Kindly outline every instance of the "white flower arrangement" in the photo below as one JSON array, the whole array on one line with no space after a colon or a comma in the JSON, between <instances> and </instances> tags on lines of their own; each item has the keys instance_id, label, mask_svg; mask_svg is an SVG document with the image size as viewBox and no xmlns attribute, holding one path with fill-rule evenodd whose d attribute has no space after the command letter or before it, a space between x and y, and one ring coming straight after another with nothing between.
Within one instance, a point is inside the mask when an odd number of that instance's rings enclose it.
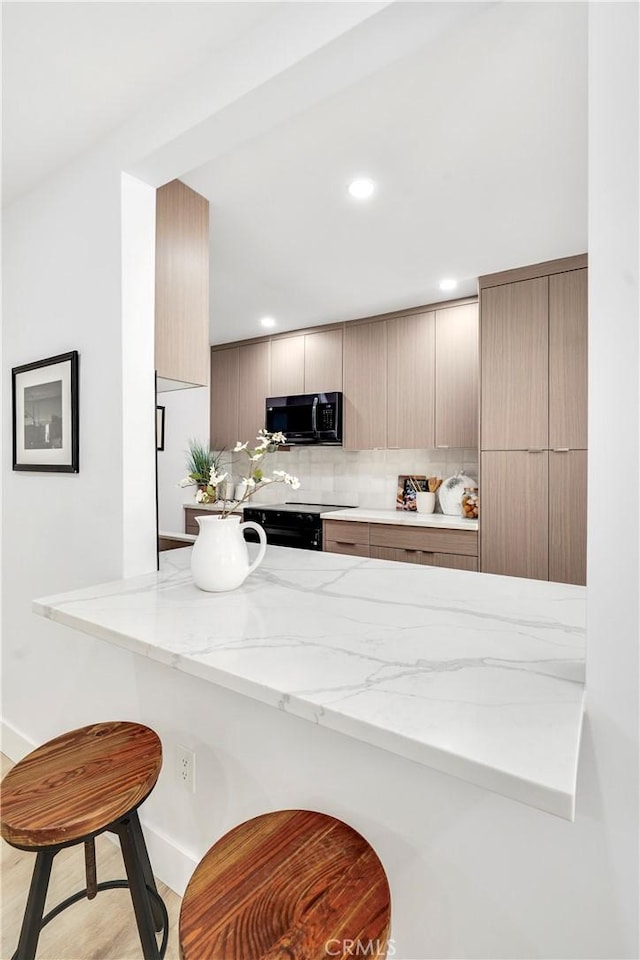
<instances>
[{"instance_id":1,"label":"white flower arrangement","mask_svg":"<svg viewBox=\"0 0 640 960\"><path fill-rule=\"evenodd\" d=\"M273 470L271 477L265 476L262 467L262 462L267 455L276 451L279 446L286 444L286 436L280 432L269 432L261 428L256 438L257 442L254 448L250 448L248 442L237 442L231 453L244 453L248 461L247 475L241 478L241 482L244 486L244 492L239 502L226 505L219 518L223 519L230 515L234 509L248 500L260 489L268 484L281 482L291 486L295 490L299 489L300 483L298 478L282 470ZM227 477L227 473L217 473L215 468L211 469L210 486L213 487Z\"/></svg>"}]
</instances>

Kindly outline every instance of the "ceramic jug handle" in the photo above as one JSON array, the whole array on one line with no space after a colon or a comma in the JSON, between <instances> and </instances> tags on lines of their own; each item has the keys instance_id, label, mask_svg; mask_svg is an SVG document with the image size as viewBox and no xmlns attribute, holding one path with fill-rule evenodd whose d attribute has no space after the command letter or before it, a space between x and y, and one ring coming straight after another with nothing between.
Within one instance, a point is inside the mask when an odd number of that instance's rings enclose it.
<instances>
[{"instance_id":1,"label":"ceramic jug handle","mask_svg":"<svg viewBox=\"0 0 640 960\"><path fill-rule=\"evenodd\" d=\"M264 559L267 543L265 531L261 526L253 521L247 521L240 524L240 529L243 530L248 528L253 529L257 532L260 541L260 545L257 557L253 563L249 567L247 575L256 569Z\"/></svg>"}]
</instances>

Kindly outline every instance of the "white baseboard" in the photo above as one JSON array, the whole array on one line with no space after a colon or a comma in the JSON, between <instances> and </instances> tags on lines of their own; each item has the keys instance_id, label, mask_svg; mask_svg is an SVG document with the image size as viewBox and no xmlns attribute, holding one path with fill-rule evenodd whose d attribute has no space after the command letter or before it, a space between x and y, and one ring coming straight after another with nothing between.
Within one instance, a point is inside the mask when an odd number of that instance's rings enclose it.
<instances>
[{"instance_id":1,"label":"white baseboard","mask_svg":"<svg viewBox=\"0 0 640 960\"><path fill-rule=\"evenodd\" d=\"M14 763L19 761L37 746L35 742L19 731L5 720L0 718L0 750Z\"/></svg>"},{"instance_id":2,"label":"white baseboard","mask_svg":"<svg viewBox=\"0 0 640 960\"><path fill-rule=\"evenodd\" d=\"M156 878L167 885L171 890L182 896L198 861L159 829L146 822L142 810L140 818L143 827L150 858ZM19 731L4 719L0 719L0 749L12 762L16 763L39 745ZM106 836L117 843L117 838L108 834Z\"/></svg>"}]
</instances>

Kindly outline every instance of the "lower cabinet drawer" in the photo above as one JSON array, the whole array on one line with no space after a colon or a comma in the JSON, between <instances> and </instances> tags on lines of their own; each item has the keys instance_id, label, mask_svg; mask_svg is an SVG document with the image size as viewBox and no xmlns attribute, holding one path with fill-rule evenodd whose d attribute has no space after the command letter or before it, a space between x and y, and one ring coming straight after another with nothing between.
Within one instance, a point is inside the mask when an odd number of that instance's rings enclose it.
<instances>
[{"instance_id":1,"label":"lower cabinet drawer","mask_svg":"<svg viewBox=\"0 0 640 960\"><path fill-rule=\"evenodd\" d=\"M478 558L470 556L441 553L433 553L435 566L455 569L478 572Z\"/></svg>"},{"instance_id":2,"label":"lower cabinet drawer","mask_svg":"<svg viewBox=\"0 0 640 960\"><path fill-rule=\"evenodd\" d=\"M400 548L379 546L370 546L370 558L394 561L418 564L424 563L422 551L416 550L408 550Z\"/></svg>"},{"instance_id":3,"label":"lower cabinet drawer","mask_svg":"<svg viewBox=\"0 0 640 960\"><path fill-rule=\"evenodd\" d=\"M370 556L368 544L342 542L329 540L325 540L323 548L325 552L332 552L345 555L368 558Z\"/></svg>"},{"instance_id":4,"label":"lower cabinet drawer","mask_svg":"<svg viewBox=\"0 0 640 960\"><path fill-rule=\"evenodd\" d=\"M352 544L357 543L369 545L369 524L364 522L352 521L326 520L323 523L323 540L334 542Z\"/></svg>"}]
</instances>

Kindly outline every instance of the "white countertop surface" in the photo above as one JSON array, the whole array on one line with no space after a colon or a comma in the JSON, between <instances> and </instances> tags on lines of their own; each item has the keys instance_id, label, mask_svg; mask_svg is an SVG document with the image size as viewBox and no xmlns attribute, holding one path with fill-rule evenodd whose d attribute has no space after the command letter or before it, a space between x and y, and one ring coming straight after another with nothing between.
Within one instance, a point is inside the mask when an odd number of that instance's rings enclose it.
<instances>
[{"instance_id":1,"label":"white countertop surface","mask_svg":"<svg viewBox=\"0 0 640 960\"><path fill-rule=\"evenodd\" d=\"M389 510L375 510L363 508L352 508L322 513L322 519L405 525L478 531L478 520L470 520L462 517L439 514L423 514L411 511Z\"/></svg>"},{"instance_id":2,"label":"white countertop surface","mask_svg":"<svg viewBox=\"0 0 640 960\"><path fill-rule=\"evenodd\" d=\"M262 566L235 592L209 595L195 588L189 572L190 548L163 552L160 572L33 601L34 612L300 717L565 818L572 819L583 708L585 640L585 589L581 587L269 546Z\"/></svg>"}]
</instances>

